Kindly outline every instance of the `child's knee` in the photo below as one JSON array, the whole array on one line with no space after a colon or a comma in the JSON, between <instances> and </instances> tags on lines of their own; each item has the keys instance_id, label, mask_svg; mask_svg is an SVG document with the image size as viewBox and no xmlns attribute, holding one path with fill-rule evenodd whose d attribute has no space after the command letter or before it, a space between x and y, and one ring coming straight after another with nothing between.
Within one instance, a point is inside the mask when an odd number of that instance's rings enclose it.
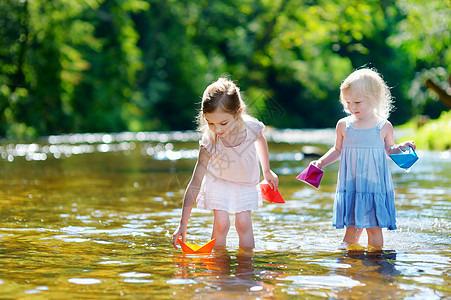
<instances>
[{"instance_id":1,"label":"child's knee","mask_svg":"<svg viewBox=\"0 0 451 300\"><path fill-rule=\"evenodd\" d=\"M215 220L215 227L218 232L223 233L227 233L229 231L230 225L230 220L228 219L222 219L218 220Z\"/></svg>"},{"instance_id":2,"label":"child's knee","mask_svg":"<svg viewBox=\"0 0 451 300\"><path fill-rule=\"evenodd\" d=\"M252 222L250 218L236 218L235 221L235 225L237 232L243 232L252 231Z\"/></svg>"}]
</instances>

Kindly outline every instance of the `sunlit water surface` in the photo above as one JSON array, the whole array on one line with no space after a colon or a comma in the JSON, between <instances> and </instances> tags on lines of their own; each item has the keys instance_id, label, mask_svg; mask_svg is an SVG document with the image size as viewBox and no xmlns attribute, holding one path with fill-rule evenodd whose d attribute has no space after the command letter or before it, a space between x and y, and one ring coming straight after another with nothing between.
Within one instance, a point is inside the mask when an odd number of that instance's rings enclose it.
<instances>
[{"instance_id":1,"label":"sunlit water surface","mask_svg":"<svg viewBox=\"0 0 451 300\"><path fill-rule=\"evenodd\" d=\"M384 231L385 243L384 252L372 255L365 253L348 253L336 250L344 232L331 227L333 202L338 163L327 167L319 190L295 180L295 176L307 166L313 156L302 154L316 151L305 144L313 143L324 151L333 139L333 131L295 131L285 130L268 133L272 168L279 174L281 191L286 204L265 204L252 215L257 248L252 253L238 249L238 237L232 225L227 249L214 251L211 255L185 255L171 246L170 238L178 223L184 189L190 177L196 158L198 136L195 132L135 133L53 136L32 144L3 143L0 147L0 298L43 299L76 298L228 299L283 298L333 299L450 299L451 153L418 151L420 159L408 173L390 163L395 184L398 231ZM211 212L194 208L189 224L188 239L202 243L210 239L213 218ZM360 244L366 245L365 234Z\"/></svg>"}]
</instances>

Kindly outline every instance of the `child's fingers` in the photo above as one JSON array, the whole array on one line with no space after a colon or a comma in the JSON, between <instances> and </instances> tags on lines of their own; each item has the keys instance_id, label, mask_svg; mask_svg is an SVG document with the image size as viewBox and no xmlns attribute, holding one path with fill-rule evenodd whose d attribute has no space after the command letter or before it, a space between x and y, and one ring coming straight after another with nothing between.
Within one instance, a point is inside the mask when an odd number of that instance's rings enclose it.
<instances>
[{"instance_id":1,"label":"child's fingers","mask_svg":"<svg viewBox=\"0 0 451 300\"><path fill-rule=\"evenodd\" d=\"M177 244L177 240L180 236L180 234L174 234L171 242L172 242L173 247L176 249L178 249Z\"/></svg>"},{"instance_id":2,"label":"child's fingers","mask_svg":"<svg viewBox=\"0 0 451 300\"><path fill-rule=\"evenodd\" d=\"M273 180L269 180L268 183L273 191L274 189L275 191L275 187L276 188Z\"/></svg>"},{"instance_id":3,"label":"child's fingers","mask_svg":"<svg viewBox=\"0 0 451 300\"><path fill-rule=\"evenodd\" d=\"M270 180L266 180L271 189L274 190L274 185L272 181Z\"/></svg>"},{"instance_id":4,"label":"child's fingers","mask_svg":"<svg viewBox=\"0 0 451 300\"><path fill-rule=\"evenodd\" d=\"M320 169L322 169L322 168L319 164L318 160L317 160L310 162L310 164L315 166L316 167Z\"/></svg>"},{"instance_id":5,"label":"child's fingers","mask_svg":"<svg viewBox=\"0 0 451 300\"><path fill-rule=\"evenodd\" d=\"M404 152L404 150L408 150L409 147L414 148L412 149L416 150L416 146L414 142L415 141L405 141L407 142L402 142L404 143L399 144L399 148L401 148Z\"/></svg>"},{"instance_id":6,"label":"child's fingers","mask_svg":"<svg viewBox=\"0 0 451 300\"><path fill-rule=\"evenodd\" d=\"M272 180L271 183L271 188L275 191L277 190L278 186L278 180L276 179L277 180Z\"/></svg>"}]
</instances>

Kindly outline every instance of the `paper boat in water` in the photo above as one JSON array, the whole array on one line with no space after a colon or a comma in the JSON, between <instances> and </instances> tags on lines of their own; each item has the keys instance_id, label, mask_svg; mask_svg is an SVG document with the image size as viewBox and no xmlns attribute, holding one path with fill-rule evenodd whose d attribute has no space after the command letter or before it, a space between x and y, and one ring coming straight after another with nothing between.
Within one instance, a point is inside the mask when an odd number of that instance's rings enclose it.
<instances>
[{"instance_id":1,"label":"paper boat in water","mask_svg":"<svg viewBox=\"0 0 451 300\"><path fill-rule=\"evenodd\" d=\"M285 203L285 202L280 193L279 190L274 191L268 183L264 180L258 185L260 185L262 197L263 199L273 203Z\"/></svg>"},{"instance_id":2,"label":"paper boat in water","mask_svg":"<svg viewBox=\"0 0 451 300\"><path fill-rule=\"evenodd\" d=\"M299 174L296 178L297 179L310 185L316 188L318 188L319 185L323 175L323 171L312 164L310 164L306 169Z\"/></svg>"},{"instance_id":3,"label":"paper boat in water","mask_svg":"<svg viewBox=\"0 0 451 300\"><path fill-rule=\"evenodd\" d=\"M194 244L188 243L184 243L181 239L177 240L181 247L183 252L188 254L205 253L211 253L215 243L216 238L214 238L202 246L201 246L196 243Z\"/></svg>"},{"instance_id":4,"label":"paper boat in water","mask_svg":"<svg viewBox=\"0 0 451 300\"><path fill-rule=\"evenodd\" d=\"M413 148L409 147L410 148L406 151L402 152L398 154L392 154L388 156L399 166L399 167L407 170L408 169L419 159Z\"/></svg>"}]
</instances>

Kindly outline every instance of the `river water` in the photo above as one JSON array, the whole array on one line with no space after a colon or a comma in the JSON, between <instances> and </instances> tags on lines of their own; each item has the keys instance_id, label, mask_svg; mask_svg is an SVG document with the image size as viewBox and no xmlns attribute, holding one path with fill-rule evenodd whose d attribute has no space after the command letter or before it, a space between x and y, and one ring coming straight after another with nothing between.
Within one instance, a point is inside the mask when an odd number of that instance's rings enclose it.
<instances>
[{"instance_id":1,"label":"river water","mask_svg":"<svg viewBox=\"0 0 451 300\"><path fill-rule=\"evenodd\" d=\"M0 299L118 298L131 299L262 299L446 299L451 297L450 274L451 258L451 152L418 151L420 158L409 173L390 162L395 187L398 230L384 232L384 252L373 254L338 251L337 247L345 231L332 228L331 222L338 163L327 167L319 189L313 188L295 179L313 157L309 153L326 150L333 141L333 130L278 130L268 133L271 165L280 178L280 191L286 202L281 204L266 203L252 214L256 246L253 252L238 249L238 238L232 224L227 248L208 255L185 255L170 244L171 235L178 224L183 194L195 163L198 136L195 132L94 134L80 134L46 137L33 144L1 143L0 148ZM213 218L211 212L194 208L189 222L188 239L202 244L210 239ZM365 233L360 243L366 245Z\"/></svg>"}]
</instances>

